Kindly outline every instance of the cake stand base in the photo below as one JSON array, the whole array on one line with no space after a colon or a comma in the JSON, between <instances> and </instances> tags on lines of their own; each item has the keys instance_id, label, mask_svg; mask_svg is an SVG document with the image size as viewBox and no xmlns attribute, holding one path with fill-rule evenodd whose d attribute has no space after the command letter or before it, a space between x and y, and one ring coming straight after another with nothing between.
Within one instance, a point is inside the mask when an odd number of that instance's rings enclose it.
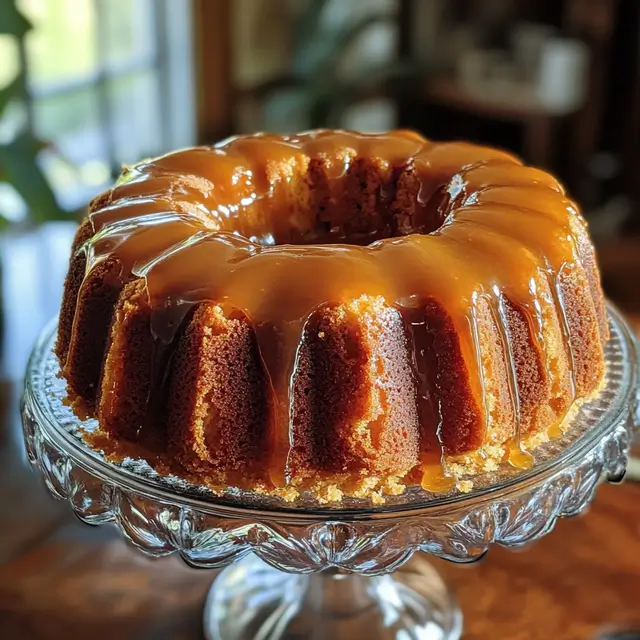
<instances>
[{"instance_id":1,"label":"cake stand base","mask_svg":"<svg viewBox=\"0 0 640 640\"><path fill-rule=\"evenodd\" d=\"M372 577L328 571L305 575L285 573L271 567L252 554L222 571L213 584L207 598L204 615L204 632L207 640L225 640L328 639L333 640L363 638L370 640L394 639L437 640L458 640L463 626L461 613L435 569L424 558L418 557L392 574Z\"/></svg>"}]
</instances>

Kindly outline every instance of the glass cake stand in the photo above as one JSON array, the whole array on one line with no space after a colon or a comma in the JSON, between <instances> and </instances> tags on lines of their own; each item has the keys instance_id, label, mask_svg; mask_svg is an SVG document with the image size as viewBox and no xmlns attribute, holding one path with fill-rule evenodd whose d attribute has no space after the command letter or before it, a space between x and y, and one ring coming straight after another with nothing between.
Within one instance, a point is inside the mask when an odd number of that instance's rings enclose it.
<instances>
[{"instance_id":1,"label":"glass cake stand","mask_svg":"<svg viewBox=\"0 0 640 640\"><path fill-rule=\"evenodd\" d=\"M583 404L562 437L536 449L534 466L525 472L506 467L476 479L472 492L434 495L415 487L377 507L362 501L348 501L337 506L318 505L306 497L294 505L233 489L222 497L175 477L160 476L141 459L112 463L82 441L81 430L96 429L95 421L80 421L65 403L65 393L51 349L55 333L55 322L44 331L33 352L28 367L22 411L26 445L30 461L40 469L53 496L67 500L78 517L91 525L115 522L127 540L146 553L157 557L176 552L192 567L213 568L228 566L213 582L204 608L204 635L210 639L342 638L453 639L461 636L462 616L444 583L425 558L427 554L457 562L471 562L480 558L492 544L517 548L550 532L558 517L578 514L589 504L600 481L619 482L624 476L631 433L638 421L637 351L631 332L615 309L609 308L612 337L606 349L607 373L605 386L594 400ZM403 567L416 551L424 552Z\"/></svg>"}]
</instances>

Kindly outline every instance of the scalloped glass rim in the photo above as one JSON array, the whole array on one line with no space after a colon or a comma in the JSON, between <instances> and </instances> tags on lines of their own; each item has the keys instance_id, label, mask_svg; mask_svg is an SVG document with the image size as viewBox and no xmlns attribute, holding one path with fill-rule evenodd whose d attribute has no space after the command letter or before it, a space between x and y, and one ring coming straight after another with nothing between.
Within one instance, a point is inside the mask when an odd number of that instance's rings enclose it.
<instances>
[{"instance_id":1,"label":"scalloped glass rim","mask_svg":"<svg viewBox=\"0 0 640 640\"><path fill-rule=\"evenodd\" d=\"M448 506L455 507L462 501L487 502L497 490L503 494L517 493L554 475L567 465L584 457L606 436L627 420L637 401L638 389L637 371L638 351L632 332L614 305L608 304L609 317L612 336L606 347L607 371L605 385L596 397L580 407L562 438L552 440L536 449L534 467L525 471L516 470L506 465L497 472L473 477L474 489L469 493L430 494L417 487L412 487L399 496L389 496L385 505L375 505L365 500L345 499L339 506L320 505L313 500L303 498L294 503L231 488L228 495L218 496L205 487L195 486L179 478L162 476L153 470L143 461L110 462L83 441L80 429L93 430L98 423L94 420L81 421L64 402L66 397L64 383L59 377L59 364L52 351L56 335L57 319L52 320L39 337L28 363L23 402L29 409L47 437L78 465L107 482L111 482L130 490L164 502L194 507L203 511L238 518L250 512L275 517L282 521L339 519L348 521L374 517L378 519L406 514L425 514Z\"/></svg>"}]
</instances>

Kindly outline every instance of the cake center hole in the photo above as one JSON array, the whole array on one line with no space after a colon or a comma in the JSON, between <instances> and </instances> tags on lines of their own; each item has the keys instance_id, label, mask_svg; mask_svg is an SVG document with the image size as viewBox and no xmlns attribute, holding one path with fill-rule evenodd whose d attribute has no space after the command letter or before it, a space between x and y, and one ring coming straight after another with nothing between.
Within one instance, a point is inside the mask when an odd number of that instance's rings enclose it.
<instances>
[{"instance_id":1,"label":"cake center hole","mask_svg":"<svg viewBox=\"0 0 640 640\"><path fill-rule=\"evenodd\" d=\"M389 194L382 186L371 187L366 181L362 181L357 189L349 189L348 185L339 193L324 193L311 191L309 200L302 205L288 194L275 194L268 208L268 217L257 211L247 221L251 231L245 234L258 244L269 245L294 244L348 244L364 246L382 239L416 234L430 234L436 232L443 226L451 205L448 192L445 185L435 186L426 196L421 194L425 189L396 187Z\"/></svg>"}]
</instances>

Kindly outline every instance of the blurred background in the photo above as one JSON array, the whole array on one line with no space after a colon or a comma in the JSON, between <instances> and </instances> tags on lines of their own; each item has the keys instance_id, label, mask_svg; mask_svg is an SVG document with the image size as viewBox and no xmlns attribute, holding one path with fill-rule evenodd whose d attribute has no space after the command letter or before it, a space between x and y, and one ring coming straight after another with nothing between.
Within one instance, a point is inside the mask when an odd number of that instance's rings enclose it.
<instances>
[{"instance_id":1,"label":"blurred background","mask_svg":"<svg viewBox=\"0 0 640 640\"><path fill-rule=\"evenodd\" d=\"M141 630L154 607L150 595L154 581L183 592L165 601L166 611L152 637L191 637L171 615L194 615L209 578L196 580L176 563L171 575L130 554L118 539L92 547L104 533L87 532L45 494L36 478L27 473L20 440L17 400L27 355L40 329L57 312L73 231L89 200L112 183L123 165L179 147L214 142L231 134L259 130L286 132L318 127L343 127L375 132L395 127L413 128L433 139L464 139L510 149L527 162L555 172L585 211L598 249L606 292L640 326L640 2L634 0L203 0L0 0L0 380L0 514L5 527L0 527L0 620L19 632L1 637L85 637L81 620L100 621L106 607L112 607L118 637L148 637ZM542 542L543 555L532 556L531 567L552 567L555 555L569 564L589 556L595 526L607 528L618 515L640 537L640 515L625 512L631 501L616 497L599 520L565 529L587 537L573 549ZM594 631L614 614L625 621L637 607L623 593L620 569L629 540L624 535L605 575L588 574L583 589L616 578L620 598L592 616L585 629ZM467 637L587 637L566 630L560 613L542 635L493 635L477 630ZM506 556L484 570L499 578L512 561ZM134 605L121 609L124 591L134 589ZM63 580L67 595L55 596L50 586ZM102 592L90 578L89 567L101 573ZM79 610L84 612L77 628L67 626ZM640 585L640 568L628 574L626 578ZM104 625L102 637L117 637ZM507 588L494 602L509 597ZM549 614L543 598L539 610Z\"/></svg>"}]
</instances>

